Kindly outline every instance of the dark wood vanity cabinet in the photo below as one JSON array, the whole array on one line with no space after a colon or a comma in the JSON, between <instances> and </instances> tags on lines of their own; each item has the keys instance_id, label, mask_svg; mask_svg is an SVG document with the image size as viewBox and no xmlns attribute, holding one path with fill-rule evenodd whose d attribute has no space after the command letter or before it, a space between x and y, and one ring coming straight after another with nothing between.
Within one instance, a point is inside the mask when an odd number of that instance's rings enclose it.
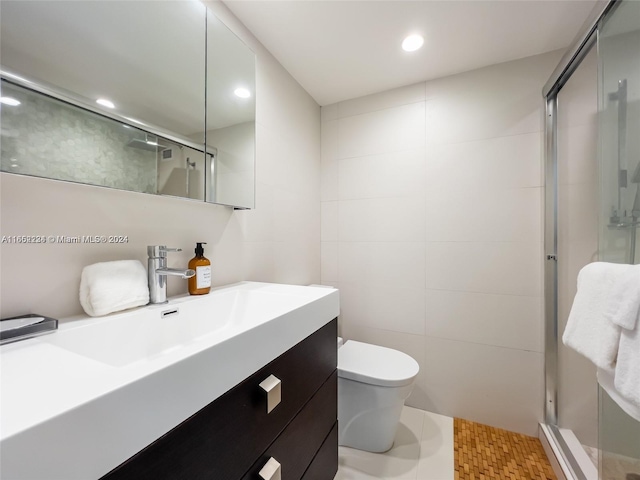
<instances>
[{"instance_id":1,"label":"dark wood vanity cabinet","mask_svg":"<svg viewBox=\"0 0 640 480\"><path fill-rule=\"evenodd\" d=\"M103 477L104 480L261 480L260 471L271 457L281 464L281 480L332 480L337 472L337 320L334 319L166 434ZM281 381L281 402L268 414L266 394L258 385L272 374Z\"/></svg>"}]
</instances>

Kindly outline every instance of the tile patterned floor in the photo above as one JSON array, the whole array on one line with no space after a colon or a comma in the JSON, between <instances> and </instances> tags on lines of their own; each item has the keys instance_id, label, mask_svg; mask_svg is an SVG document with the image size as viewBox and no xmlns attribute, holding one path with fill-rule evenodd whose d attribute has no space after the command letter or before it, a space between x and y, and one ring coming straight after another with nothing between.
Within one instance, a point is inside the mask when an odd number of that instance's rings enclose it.
<instances>
[{"instance_id":1,"label":"tile patterned floor","mask_svg":"<svg viewBox=\"0 0 640 480\"><path fill-rule=\"evenodd\" d=\"M455 480L482 480L497 479L520 480L557 480L555 475L538 438L524 435L456 418L454 422Z\"/></svg>"},{"instance_id":2,"label":"tile patterned floor","mask_svg":"<svg viewBox=\"0 0 640 480\"><path fill-rule=\"evenodd\" d=\"M402 413L398 432L392 449L382 454L375 454L339 446L339 468L335 480L503 480L556 480L538 439L474 423L439 415L405 406Z\"/></svg>"}]
</instances>

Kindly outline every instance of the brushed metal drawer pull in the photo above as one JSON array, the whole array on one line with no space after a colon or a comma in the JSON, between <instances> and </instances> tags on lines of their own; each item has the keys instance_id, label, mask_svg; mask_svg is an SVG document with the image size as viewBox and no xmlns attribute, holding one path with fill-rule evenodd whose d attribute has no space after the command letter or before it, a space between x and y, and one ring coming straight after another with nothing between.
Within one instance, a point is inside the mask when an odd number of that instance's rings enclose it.
<instances>
[{"instance_id":1,"label":"brushed metal drawer pull","mask_svg":"<svg viewBox=\"0 0 640 480\"><path fill-rule=\"evenodd\" d=\"M270 413L281 401L281 380L274 376L275 375L271 375L258 385L266 392L267 396L267 413Z\"/></svg>"},{"instance_id":2,"label":"brushed metal drawer pull","mask_svg":"<svg viewBox=\"0 0 640 480\"><path fill-rule=\"evenodd\" d=\"M259 473L260 477L265 480L281 480L281 465L274 457L270 457L266 464L262 468Z\"/></svg>"}]
</instances>

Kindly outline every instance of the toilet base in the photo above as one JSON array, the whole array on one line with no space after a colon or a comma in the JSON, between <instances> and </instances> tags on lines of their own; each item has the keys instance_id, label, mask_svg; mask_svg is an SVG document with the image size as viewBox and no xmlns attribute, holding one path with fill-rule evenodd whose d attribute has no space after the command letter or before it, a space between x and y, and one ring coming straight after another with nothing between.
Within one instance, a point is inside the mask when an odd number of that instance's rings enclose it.
<instances>
[{"instance_id":1,"label":"toilet base","mask_svg":"<svg viewBox=\"0 0 640 480\"><path fill-rule=\"evenodd\" d=\"M367 385L347 379L338 378L338 409L339 431L339 444L345 446L361 450L377 453L385 452L392 448L404 402L411 392L413 385L392 388Z\"/></svg>"},{"instance_id":2,"label":"toilet base","mask_svg":"<svg viewBox=\"0 0 640 480\"><path fill-rule=\"evenodd\" d=\"M387 408L384 413L378 410L365 412L352 419L351 423L343 429L339 427L339 445L375 453L384 453L392 448L397 430L402 404L397 412ZM385 418L382 422L380 415Z\"/></svg>"}]
</instances>

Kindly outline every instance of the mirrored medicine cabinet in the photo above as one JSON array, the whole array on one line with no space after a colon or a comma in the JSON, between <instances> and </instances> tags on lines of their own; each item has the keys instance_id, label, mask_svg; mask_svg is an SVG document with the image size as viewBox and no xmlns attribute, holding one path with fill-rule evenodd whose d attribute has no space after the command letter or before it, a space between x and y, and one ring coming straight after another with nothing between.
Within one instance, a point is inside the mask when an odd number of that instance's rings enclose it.
<instances>
[{"instance_id":1,"label":"mirrored medicine cabinet","mask_svg":"<svg viewBox=\"0 0 640 480\"><path fill-rule=\"evenodd\" d=\"M141 1L99 0L88 2L3 0L0 4L0 53L2 83L0 165L2 171L152 194L168 195L243 208L254 208L255 134L255 54L201 3L196 1Z\"/></svg>"}]
</instances>

